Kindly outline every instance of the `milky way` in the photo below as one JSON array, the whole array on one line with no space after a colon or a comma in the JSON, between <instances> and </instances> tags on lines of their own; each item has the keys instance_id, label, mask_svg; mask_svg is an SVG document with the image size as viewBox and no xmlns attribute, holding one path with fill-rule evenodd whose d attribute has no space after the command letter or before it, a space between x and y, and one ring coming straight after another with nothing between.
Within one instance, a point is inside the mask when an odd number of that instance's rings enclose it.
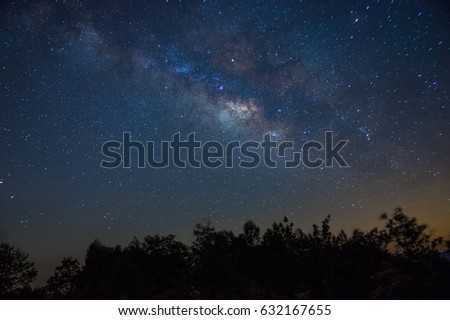
<instances>
[{"instance_id":1,"label":"milky way","mask_svg":"<svg viewBox=\"0 0 450 320\"><path fill-rule=\"evenodd\" d=\"M210 221L217 227L239 231L246 220L251 219L263 227L287 214L298 227L306 228L331 213L334 228L365 228L377 225L379 214L399 206L428 224L440 235L446 236L450 229L449 114L450 61L449 12L444 2L430 1L340 1L335 3L310 1L237 2L225 1L120 1L64 2L11 2L1 5L0 124L0 238L29 252L44 276L65 255L82 257L88 244L95 238L112 245L151 233L176 233L183 241L189 241L194 223ZM295 141L322 140L326 130L332 130L337 139L349 139L344 154L351 168L241 169L123 169L107 170L100 168L102 143L111 139L120 139L124 130L140 141L169 139L176 131L186 135L193 131L201 141L260 140L265 133L272 132L274 139Z\"/></svg>"}]
</instances>

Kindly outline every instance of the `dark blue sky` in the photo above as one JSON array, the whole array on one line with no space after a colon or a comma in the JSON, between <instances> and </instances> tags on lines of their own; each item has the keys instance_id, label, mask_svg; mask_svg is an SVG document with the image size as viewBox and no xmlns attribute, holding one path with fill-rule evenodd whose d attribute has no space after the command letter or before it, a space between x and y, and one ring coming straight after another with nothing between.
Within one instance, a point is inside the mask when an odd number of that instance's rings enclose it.
<instances>
[{"instance_id":1,"label":"dark blue sky","mask_svg":"<svg viewBox=\"0 0 450 320\"><path fill-rule=\"evenodd\" d=\"M334 227L350 230L356 227L368 228L378 224L377 215L400 205L445 237L450 229L450 115L449 111L450 65L450 15L444 1L322 1L116 1L10 2L0 6L0 115L0 239L28 251L44 276L65 255L82 257L88 244L97 237L106 244L125 243L135 236L157 233L174 233L188 242L194 223L210 221L217 227L238 230L248 218L264 227L286 215L300 227L305 228L331 214ZM322 140L325 130L332 130L337 138L350 140L344 153L351 168L241 169L120 169L108 170L100 168L102 143L110 139L121 139L122 131L129 131L134 139L160 141L180 132L184 135L195 131L199 140L259 140L269 130L280 140Z\"/></svg>"}]
</instances>

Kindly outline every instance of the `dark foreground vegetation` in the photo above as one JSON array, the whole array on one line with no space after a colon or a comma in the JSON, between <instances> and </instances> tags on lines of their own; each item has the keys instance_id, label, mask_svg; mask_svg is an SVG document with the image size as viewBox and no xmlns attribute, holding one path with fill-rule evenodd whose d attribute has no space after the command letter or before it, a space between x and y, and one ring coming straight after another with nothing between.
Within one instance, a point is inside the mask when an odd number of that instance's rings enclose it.
<instances>
[{"instance_id":1,"label":"dark foreground vegetation","mask_svg":"<svg viewBox=\"0 0 450 320\"><path fill-rule=\"evenodd\" d=\"M311 234L295 228L285 217L282 223L274 223L262 236L260 230L251 220L246 223L241 234L235 235L229 231L217 231L209 225L195 225L193 244L188 246L176 240L174 236L148 235L142 242L135 238L125 247L106 247L96 240L88 247L84 267L73 258L64 258L44 287L35 289L30 288L37 272L25 253L7 244L0 244L0 298L41 299L275 299L450 299L450 241L446 241L447 252L438 253L438 246L444 241L440 238L431 238L426 226L407 216L398 207L391 216L385 214L381 217L385 222L385 227L367 232L356 230L349 236L342 231L337 234L330 233L330 217L326 218L320 226L314 225Z\"/></svg>"}]
</instances>

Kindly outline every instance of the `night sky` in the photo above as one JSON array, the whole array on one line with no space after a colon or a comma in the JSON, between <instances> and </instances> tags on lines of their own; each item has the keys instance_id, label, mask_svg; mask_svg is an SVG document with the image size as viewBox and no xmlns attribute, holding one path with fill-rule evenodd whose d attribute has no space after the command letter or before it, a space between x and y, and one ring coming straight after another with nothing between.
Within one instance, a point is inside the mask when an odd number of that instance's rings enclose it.
<instances>
[{"instance_id":1,"label":"night sky","mask_svg":"<svg viewBox=\"0 0 450 320\"><path fill-rule=\"evenodd\" d=\"M226 228L238 233L246 220L251 219L264 228L286 216L299 227L307 229L331 213L333 228L349 231L358 226L364 230L380 225L379 215L401 205L407 213L430 225L437 235L447 236L450 229L450 129L449 95L450 81L450 12L443 1L257 1L115 1L16 1L0 5L0 51L0 239L26 251L35 262L43 282L64 255L82 259L89 243L97 237L106 245L125 244L135 236L172 233L189 243L195 223L210 221L219 229ZM342 153L351 168L256 168L180 169L173 166L163 169L102 169L101 145L109 139L120 140L125 130L137 141L166 140L179 131L183 137L194 131L200 141L261 140L264 133L271 132L275 139L302 142L309 140L322 141L326 130L332 130L336 139L349 139Z\"/></svg>"}]
</instances>

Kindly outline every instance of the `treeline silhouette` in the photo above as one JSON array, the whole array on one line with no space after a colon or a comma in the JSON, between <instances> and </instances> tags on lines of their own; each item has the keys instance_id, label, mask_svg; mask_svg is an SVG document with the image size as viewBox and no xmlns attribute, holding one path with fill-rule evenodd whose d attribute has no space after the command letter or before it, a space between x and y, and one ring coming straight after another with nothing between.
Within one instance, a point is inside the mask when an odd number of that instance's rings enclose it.
<instances>
[{"instance_id":1,"label":"treeline silhouette","mask_svg":"<svg viewBox=\"0 0 450 320\"><path fill-rule=\"evenodd\" d=\"M193 243L188 246L176 240L174 236L147 235L142 241L135 238L125 247L106 247L96 240L89 246L83 267L76 259L64 258L44 287L32 289L31 285L37 274L27 255L20 250L6 244L0 245L0 296L5 299L225 299L450 299L450 241L446 241L447 252L438 253L438 245L444 242L442 238L433 238L427 231L427 226L404 214L401 208L396 208L392 215L383 214L384 228L364 232L357 229L349 236L343 230L334 235L330 230L330 216L326 217L320 225L313 225L312 232L307 233L297 228L285 217L282 222L274 224L262 234L259 227L251 221L244 223L242 234L236 235L230 231L217 231L209 224L195 225Z\"/></svg>"}]
</instances>

